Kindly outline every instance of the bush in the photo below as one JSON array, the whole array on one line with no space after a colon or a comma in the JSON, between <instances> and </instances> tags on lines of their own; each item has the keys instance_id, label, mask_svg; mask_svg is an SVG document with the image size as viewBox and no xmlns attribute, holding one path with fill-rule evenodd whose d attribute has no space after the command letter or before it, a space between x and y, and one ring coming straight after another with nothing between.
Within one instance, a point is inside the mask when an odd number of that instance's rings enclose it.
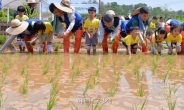
<instances>
[{"instance_id":1,"label":"bush","mask_svg":"<svg viewBox=\"0 0 184 110\"><path fill-rule=\"evenodd\" d=\"M0 35L0 44L4 44L4 43L6 40L6 36L2 35Z\"/></svg>"}]
</instances>

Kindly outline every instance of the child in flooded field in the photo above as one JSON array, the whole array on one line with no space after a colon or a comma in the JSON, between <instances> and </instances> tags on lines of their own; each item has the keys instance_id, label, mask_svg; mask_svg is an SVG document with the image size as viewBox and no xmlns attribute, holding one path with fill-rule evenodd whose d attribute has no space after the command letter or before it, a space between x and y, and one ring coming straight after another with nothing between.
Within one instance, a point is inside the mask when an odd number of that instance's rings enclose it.
<instances>
[{"instance_id":1,"label":"child in flooded field","mask_svg":"<svg viewBox=\"0 0 184 110\"><path fill-rule=\"evenodd\" d=\"M127 55L131 55L131 53L136 54L137 50L138 47L140 50L142 49L140 45L139 47L139 37L138 36L140 32L138 27L136 26L132 26L130 29L130 35L128 35L124 38L122 38L122 43L125 47L126 49L126 53Z\"/></svg>"},{"instance_id":2,"label":"child in flooded field","mask_svg":"<svg viewBox=\"0 0 184 110\"><path fill-rule=\"evenodd\" d=\"M181 27L181 25L174 25L170 27L172 28L171 29L170 33L167 34L167 36L166 40L169 50L168 49L168 54L173 54L173 45L176 45L176 53L179 54L180 54L181 50L181 45L182 39L181 30L182 32Z\"/></svg>"},{"instance_id":3,"label":"child in flooded field","mask_svg":"<svg viewBox=\"0 0 184 110\"><path fill-rule=\"evenodd\" d=\"M18 14L15 18L16 19L17 19L22 22L23 21L29 19L28 16L24 15L25 11L25 8L22 6L18 6L17 10ZM25 52L26 45L24 40L25 34L21 34L17 35L17 43L19 47L20 51L21 52Z\"/></svg>"},{"instance_id":4,"label":"child in flooded field","mask_svg":"<svg viewBox=\"0 0 184 110\"><path fill-rule=\"evenodd\" d=\"M151 51L152 54L156 54L156 48L157 46L157 50L159 54L161 54L162 46L162 41L165 41L166 37L167 39L167 34L166 30L162 27L159 27L155 32L155 33L150 36L150 42L152 46Z\"/></svg>"},{"instance_id":5,"label":"child in flooded field","mask_svg":"<svg viewBox=\"0 0 184 110\"><path fill-rule=\"evenodd\" d=\"M38 21L34 23L33 30L37 33L38 33L39 42L40 42L39 52L43 52L43 48L46 41L47 42L48 52L51 53L52 51L52 46L53 32L53 28L51 24L48 22Z\"/></svg>"},{"instance_id":6,"label":"child in flooded field","mask_svg":"<svg viewBox=\"0 0 184 110\"><path fill-rule=\"evenodd\" d=\"M91 48L92 45L93 50L93 54L96 54L96 47L98 39L97 38L98 34L97 33L99 26L99 20L95 18L96 14L96 9L94 7L90 7L88 10L89 18L85 21L84 26L84 27L86 34L86 39L87 49L87 53L89 56Z\"/></svg>"}]
</instances>

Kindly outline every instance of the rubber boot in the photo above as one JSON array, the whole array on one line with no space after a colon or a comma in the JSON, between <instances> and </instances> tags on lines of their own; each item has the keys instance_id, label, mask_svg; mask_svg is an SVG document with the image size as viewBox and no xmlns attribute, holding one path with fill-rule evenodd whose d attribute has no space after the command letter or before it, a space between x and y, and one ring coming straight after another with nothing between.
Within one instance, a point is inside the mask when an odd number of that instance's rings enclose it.
<instances>
[{"instance_id":1,"label":"rubber boot","mask_svg":"<svg viewBox=\"0 0 184 110\"><path fill-rule=\"evenodd\" d=\"M102 42L103 53L108 53L108 42L107 41L109 33L105 33L104 36L104 38Z\"/></svg>"},{"instance_id":2,"label":"rubber boot","mask_svg":"<svg viewBox=\"0 0 184 110\"><path fill-rule=\"evenodd\" d=\"M93 49L93 53L95 56L96 52L96 49Z\"/></svg>"},{"instance_id":3,"label":"rubber boot","mask_svg":"<svg viewBox=\"0 0 184 110\"><path fill-rule=\"evenodd\" d=\"M44 45L43 48L43 52L48 52L47 42L44 42L43 45Z\"/></svg>"},{"instance_id":4,"label":"rubber boot","mask_svg":"<svg viewBox=\"0 0 184 110\"><path fill-rule=\"evenodd\" d=\"M74 53L79 53L80 48L81 44L81 39L83 34L83 30L77 30L76 33L75 40L74 49Z\"/></svg>"},{"instance_id":5,"label":"rubber boot","mask_svg":"<svg viewBox=\"0 0 184 110\"><path fill-rule=\"evenodd\" d=\"M116 37L116 39L112 46L113 52L113 53L117 53L119 43L120 37L120 31L118 31L118 33Z\"/></svg>"},{"instance_id":6,"label":"rubber boot","mask_svg":"<svg viewBox=\"0 0 184 110\"><path fill-rule=\"evenodd\" d=\"M63 38L63 43L64 53L69 53L70 41L70 37L72 34L72 32L71 32L68 34L69 35Z\"/></svg>"},{"instance_id":7,"label":"rubber boot","mask_svg":"<svg viewBox=\"0 0 184 110\"><path fill-rule=\"evenodd\" d=\"M25 52L25 48L27 47L23 47L23 52Z\"/></svg>"},{"instance_id":8,"label":"rubber boot","mask_svg":"<svg viewBox=\"0 0 184 110\"><path fill-rule=\"evenodd\" d=\"M31 44L30 45L30 41L34 38L35 35L29 35L24 37L24 41L25 41L28 52L33 54L34 50L33 52L33 48Z\"/></svg>"},{"instance_id":9,"label":"rubber boot","mask_svg":"<svg viewBox=\"0 0 184 110\"><path fill-rule=\"evenodd\" d=\"M23 51L23 49L21 45L19 45L20 53L24 52Z\"/></svg>"},{"instance_id":10,"label":"rubber boot","mask_svg":"<svg viewBox=\"0 0 184 110\"><path fill-rule=\"evenodd\" d=\"M87 49L87 54L90 55L90 49Z\"/></svg>"}]
</instances>

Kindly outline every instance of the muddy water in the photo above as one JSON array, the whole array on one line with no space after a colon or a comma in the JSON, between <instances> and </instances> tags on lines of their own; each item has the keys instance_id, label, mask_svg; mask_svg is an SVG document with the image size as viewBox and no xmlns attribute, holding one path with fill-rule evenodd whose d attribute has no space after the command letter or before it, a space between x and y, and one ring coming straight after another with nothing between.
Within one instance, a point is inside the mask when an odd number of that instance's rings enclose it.
<instances>
[{"instance_id":1,"label":"muddy water","mask_svg":"<svg viewBox=\"0 0 184 110\"><path fill-rule=\"evenodd\" d=\"M106 55L100 54L94 56L92 55L89 56L85 54L59 54L46 55L42 54L31 55L25 54L4 54L0 55L0 59L1 79L3 79L3 68L7 68L6 76L4 82L1 84L2 88L1 92L3 94L1 98L5 100L1 108L5 110L46 110L50 95L50 91L53 83L58 83L58 88L59 92L56 96L56 103L52 110L70 110L74 107L73 104L77 106L79 110L92 110L92 105L95 106L99 100L99 105L103 105L102 110L131 110L134 105L140 106L146 99L145 110L168 110L168 105L165 96L169 94L169 87L179 87L175 94L171 94L172 98L171 99L173 102L176 98L176 110L180 110L184 109L184 60L184 56L158 56L142 55L142 54L130 57L120 54L111 54ZM27 73L28 75L27 94L23 95L20 91L20 89L24 83L24 81ZM118 89L113 96L110 96L108 90L113 87ZM90 82L92 85L85 95L83 93L88 82ZM141 86L144 92L142 97L138 94L138 90ZM152 72L153 64L154 59L156 62L157 68L155 69L155 73ZM59 73L51 84L50 79L55 76L56 70L60 71ZM76 75L72 83L72 75L77 71L79 71L79 75ZM139 76L134 74L136 65L138 68ZM43 75L44 67L49 69L47 74ZM169 74L164 83L164 78L168 70L169 70ZM171 60L171 70L168 63L168 62L169 57ZM120 74L120 79L116 80L117 74ZM22 75L23 68L25 68L25 73ZM94 75L98 72L99 70L99 75Z\"/></svg>"}]
</instances>

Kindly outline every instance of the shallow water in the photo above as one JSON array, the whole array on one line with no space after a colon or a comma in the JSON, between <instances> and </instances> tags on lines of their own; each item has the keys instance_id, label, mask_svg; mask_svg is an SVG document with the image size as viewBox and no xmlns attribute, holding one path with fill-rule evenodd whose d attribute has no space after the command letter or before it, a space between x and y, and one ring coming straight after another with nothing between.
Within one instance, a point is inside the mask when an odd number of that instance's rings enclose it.
<instances>
[{"instance_id":1,"label":"shallow water","mask_svg":"<svg viewBox=\"0 0 184 110\"><path fill-rule=\"evenodd\" d=\"M92 105L96 105L99 100L99 105L103 105L102 110L132 110L132 107L136 105L140 106L146 99L145 110L168 110L168 106L167 101L164 96L168 95L169 87L179 87L175 94L172 93L170 98L173 102L176 98L176 110L180 110L184 109L184 56L154 56L141 54L132 56L131 58L122 54L114 54L110 53L107 55L100 54L96 55L76 54L63 54L59 53L57 54L37 54L33 55L23 54L1 54L0 57L1 80L3 76L3 68L7 68L6 76L4 82L1 83L3 96L1 99L6 99L1 108L4 110L11 110L15 109L20 110L46 110L49 100L52 83L50 83L50 79L55 76L53 83L58 83L58 88L59 92L56 96L56 103L52 110L70 110L74 107L73 104L77 106L79 110L92 110ZM26 77L26 72L28 75L28 82L27 86L28 90L27 94L23 95L20 91ZM108 90L112 87L117 87L117 91L113 97L110 97ZM166 79L169 79L164 82L164 78L169 68L168 59L171 58L172 67ZM89 80L93 86L84 95L83 92ZM141 84L144 92L143 97L140 97L137 91L140 87ZM155 73L152 73L153 63L157 58L157 60ZM72 83L72 74L76 71L80 71L78 76L77 74ZM135 66L138 66L139 75L135 75ZM48 73L44 75L43 72L44 66L48 69ZM116 80L117 74L120 74L120 79ZM25 72L22 76L21 72L25 67ZM99 70L99 76L94 74ZM57 76L55 75L56 71L59 71Z\"/></svg>"}]
</instances>

